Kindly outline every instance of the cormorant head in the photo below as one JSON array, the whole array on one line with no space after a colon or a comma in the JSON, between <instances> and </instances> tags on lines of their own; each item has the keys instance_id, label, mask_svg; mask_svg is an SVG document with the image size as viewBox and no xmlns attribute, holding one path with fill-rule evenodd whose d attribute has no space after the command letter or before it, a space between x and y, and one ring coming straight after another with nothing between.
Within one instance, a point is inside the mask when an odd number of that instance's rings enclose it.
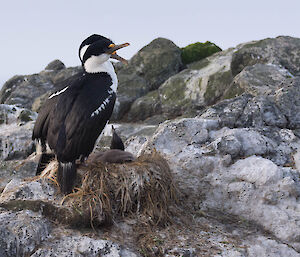
<instances>
[{"instance_id":1,"label":"cormorant head","mask_svg":"<svg viewBox=\"0 0 300 257\"><path fill-rule=\"evenodd\" d=\"M92 72L99 66L111 58L118 60L124 63L128 61L116 54L117 50L129 45L129 43L119 44L121 45L116 45L109 39L101 35L93 34L84 40L81 44L79 50L79 57L85 70L88 72Z\"/></svg>"}]
</instances>

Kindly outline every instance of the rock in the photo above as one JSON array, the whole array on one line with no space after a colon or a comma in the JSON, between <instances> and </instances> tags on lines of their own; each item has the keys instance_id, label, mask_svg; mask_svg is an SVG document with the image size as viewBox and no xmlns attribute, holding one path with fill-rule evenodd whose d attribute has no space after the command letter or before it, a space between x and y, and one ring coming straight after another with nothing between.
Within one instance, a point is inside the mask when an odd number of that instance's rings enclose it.
<instances>
[{"instance_id":1,"label":"rock","mask_svg":"<svg viewBox=\"0 0 300 257\"><path fill-rule=\"evenodd\" d=\"M107 240L96 239L81 235L73 235L74 231L70 231L72 235L58 235L53 239L42 244L39 249L32 254L31 257L45 257L49 256L58 257L78 256L95 257L99 256L116 257L135 257L139 256L125 248Z\"/></svg>"},{"instance_id":2,"label":"rock","mask_svg":"<svg viewBox=\"0 0 300 257\"><path fill-rule=\"evenodd\" d=\"M300 111L298 102L300 98L299 93L300 80L299 76L294 78L285 80L276 91L265 96L252 97L251 95L244 94L244 95L225 101L223 101L207 109L200 117L218 119L225 126L233 127L266 126L275 126L281 128L298 129L300 124L299 111Z\"/></svg>"},{"instance_id":3,"label":"rock","mask_svg":"<svg viewBox=\"0 0 300 257\"><path fill-rule=\"evenodd\" d=\"M250 94L254 96L265 95L272 93L281 87L282 82L283 82L288 78L292 76L287 70L277 65L269 64L261 64L259 63L252 66L248 66L243 69L234 79L230 86L226 90L224 98L232 98L245 92Z\"/></svg>"},{"instance_id":4,"label":"rock","mask_svg":"<svg viewBox=\"0 0 300 257\"><path fill-rule=\"evenodd\" d=\"M0 105L0 116L2 121L2 125L0 125L0 160L22 159L28 156L34 151L35 147L31 138L32 131L34 123L33 122L36 118L37 114L28 110L14 106L4 105Z\"/></svg>"},{"instance_id":5,"label":"rock","mask_svg":"<svg viewBox=\"0 0 300 257\"><path fill-rule=\"evenodd\" d=\"M144 120L152 116L162 113L160 100L158 91L156 90L155 90L150 92L146 95L139 98L134 101L130 108L130 111L128 112L127 119L129 122L136 121Z\"/></svg>"},{"instance_id":6,"label":"rock","mask_svg":"<svg viewBox=\"0 0 300 257\"><path fill-rule=\"evenodd\" d=\"M274 95L274 101L282 113L286 118L288 122L287 127L291 129L299 129L300 127L300 104L299 106L300 93L299 88L300 90L300 77L294 77L296 78L288 79L284 84L284 86L277 90Z\"/></svg>"},{"instance_id":7,"label":"rock","mask_svg":"<svg viewBox=\"0 0 300 257\"><path fill-rule=\"evenodd\" d=\"M57 59L53 61L48 64L45 68L45 70L56 71L58 71L66 68L64 64L65 63L63 63L59 60Z\"/></svg>"},{"instance_id":8,"label":"rock","mask_svg":"<svg viewBox=\"0 0 300 257\"><path fill-rule=\"evenodd\" d=\"M180 49L171 41L163 38L157 38L144 47L135 55L131 59L128 66L117 69L117 74L119 82L117 103L114 110L113 119L115 120L122 119L124 114L128 111L132 103L138 98L153 90L157 89L166 79L175 74L180 70L182 66Z\"/></svg>"},{"instance_id":9,"label":"rock","mask_svg":"<svg viewBox=\"0 0 300 257\"><path fill-rule=\"evenodd\" d=\"M182 64L180 55L181 51L173 42L167 39L163 38L157 38L144 47L135 55L134 55L130 61L130 65L134 65L137 74L144 78L147 82L149 91L156 89L167 79L171 76L177 73L181 68Z\"/></svg>"},{"instance_id":10,"label":"rock","mask_svg":"<svg viewBox=\"0 0 300 257\"><path fill-rule=\"evenodd\" d=\"M277 166L272 162L261 157L252 156L238 161L228 168L227 172L223 173L219 179L217 174L211 174L211 181L213 181L214 191L209 192L214 195L207 194L205 200L202 204L203 207L216 208L224 208L222 209L256 222L263 226L266 230L270 231L284 242L287 242L299 251L300 247L298 239L300 231L297 221L295 207L297 210L299 204L297 199L300 192L299 181L297 177L297 171L290 168L282 168Z\"/></svg>"},{"instance_id":11,"label":"rock","mask_svg":"<svg viewBox=\"0 0 300 257\"><path fill-rule=\"evenodd\" d=\"M0 103L3 103L13 105L24 108L31 109L33 103L35 99L46 93L57 89L61 87L61 82L69 77L77 74L82 72L82 67L65 68L63 63L58 60L56 60L47 65L46 69L37 74L29 75L15 76L6 82L3 86L0 92Z\"/></svg>"},{"instance_id":12,"label":"rock","mask_svg":"<svg viewBox=\"0 0 300 257\"><path fill-rule=\"evenodd\" d=\"M149 117L156 111L163 114L166 119L174 118L178 116L195 116L202 109L206 106L214 103L223 96L225 89L232 83L232 77L230 69L231 57L233 53L233 49L229 49L229 50L217 53L198 62L193 63L188 66L188 68L175 75L170 77L167 81L162 84L157 91L151 92L142 98L136 100L133 104L128 114L129 120L143 120ZM138 108L142 106L148 110L144 115L136 115Z\"/></svg>"},{"instance_id":13,"label":"rock","mask_svg":"<svg viewBox=\"0 0 300 257\"><path fill-rule=\"evenodd\" d=\"M53 229L51 223L40 215L31 211L20 211L18 212L4 212L0 213L0 254L2 257L15 256L58 256L83 255L88 257L99 256L134 257L138 255L119 245L110 241L84 236L77 232L64 229Z\"/></svg>"},{"instance_id":14,"label":"rock","mask_svg":"<svg viewBox=\"0 0 300 257\"><path fill-rule=\"evenodd\" d=\"M4 257L13 256L28 256L34 252L36 248L38 248L41 242L45 240L49 235L51 231L51 226L49 222L39 214L29 211L21 211L17 212L6 212L0 213L0 255Z\"/></svg>"},{"instance_id":15,"label":"rock","mask_svg":"<svg viewBox=\"0 0 300 257\"><path fill-rule=\"evenodd\" d=\"M16 76L6 82L3 86L0 93L0 102L2 103L16 105L19 107L31 108L32 103L35 98L48 91L53 89L54 87L53 83L47 78L39 76L38 73L34 75L24 76Z\"/></svg>"},{"instance_id":16,"label":"rock","mask_svg":"<svg viewBox=\"0 0 300 257\"><path fill-rule=\"evenodd\" d=\"M176 121L167 121L159 126L155 133L147 142L141 150L143 152L153 151L150 149L155 149L161 153L168 161L174 176L182 192L187 195L197 195L201 190L202 186L200 178L211 172L214 168L220 164L220 160L214 156L204 157L203 153L208 151L199 147L209 139L209 130L217 129L219 127L219 123L214 120L209 120L193 119L183 119Z\"/></svg>"},{"instance_id":17,"label":"rock","mask_svg":"<svg viewBox=\"0 0 300 257\"><path fill-rule=\"evenodd\" d=\"M37 160L33 158L29 157L28 161L24 162L23 160L0 161L0 192L2 192L5 186L13 179L22 179L30 177L34 177L36 173L37 164Z\"/></svg>"},{"instance_id":18,"label":"rock","mask_svg":"<svg viewBox=\"0 0 300 257\"><path fill-rule=\"evenodd\" d=\"M300 256L300 254L293 249L288 246L288 245L276 242L275 240L266 238L261 236L259 236L249 247L247 252L249 257L263 256L268 257L266 256L287 257L295 257Z\"/></svg>"},{"instance_id":19,"label":"rock","mask_svg":"<svg viewBox=\"0 0 300 257\"><path fill-rule=\"evenodd\" d=\"M284 242L290 244L300 252L299 236L300 232L296 217L299 203L298 198L300 194L300 182L298 172L294 167L293 160L293 153L300 147L300 141L291 130L285 129L264 127L244 128L238 128L230 129L225 127L217 120L213 120L197 118L191 118L165 122L160 125L157 131L144 145L142 151L148 151L155 148L167 159L180 189L185 197L184 201L205 210L215 209L234 214L257 223ZM227 112L225 107L222 112ZM292 166L288 168L282 166Z\"/></svg>"},{"instance_id":20,"label":"rock","mask_svg":"<svg viewBox=\"0 0 300 257\"><path fill-rule=\"evenodd\" d=\"M233 54L231 66L232 72L234 76L240 72L247 66L251 66L257 63L262 63L266 64L269 63L277 65L289 71L293 75L299 75L300 71L299 59L300 53L299 49L300 47L300 39L286 36L280 36L276 38L268 38L263 40L252 42L245 44Z\"/></svg>"},{"instance_id":21,"label":"rock","mask_svg":"<svg viewBox=\"0 0 300 257\"><path fill-rule=\"evenodd\" d=\"M69 67L71 68L66 68L59 71L53 76L51 77L51 81L53 81L55 88L54 90L47 91L47 92L35 98L32 104L31 108L33 111L38 112L43 105L44 103L53 92L73 83L73 81L80 77L82 75L83 71L81 67ZM44 73L43 71L39 74Z\"/></svg>"}]
</instances>

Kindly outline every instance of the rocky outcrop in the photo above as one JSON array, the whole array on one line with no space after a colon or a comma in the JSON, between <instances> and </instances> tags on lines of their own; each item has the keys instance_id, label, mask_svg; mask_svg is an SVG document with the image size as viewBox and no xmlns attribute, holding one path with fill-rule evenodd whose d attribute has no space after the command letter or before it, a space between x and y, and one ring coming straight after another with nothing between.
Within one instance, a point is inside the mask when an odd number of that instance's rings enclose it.
<instances>
[{"instance_id":1,"label":"rocky outcrop","mask_svg":"<svg viewBox=\"0 0 300 257\"><path fill-rule=\"evenodd\" d=\"M65 68L63 63L58 60L55 60L47 65L46 69L37 74L29 75L19 75L15 76L6 82L3 86L0 92L0 103L8 104L29 109L31 109L35 99L46 93L53 91L61 87L61 82L68 78L81 72L81 67Z\"/></svg>"},{"instance_id":2,"label":"rocky outcrop","mask_svg":"<svg viewBox=\"0 0 300 257\"><path fill-rule=\"evenodd\" d=\"M234 79L228 88L225 89L226 91L223 98L232 98L239 95L243 93L248 93L254 96L263 95L267 95L272 93L276 90L280 88L282 83L288 78L294 77L289 71L277 65L271 64L261 64L259 63L252 66L248 66L241 71Z\"/></svg>"},{"instance_id":3,"label":"rocky outcrop","mask_svg":"<svg viewBox=\"0 0 300 257\"><path fill-rule=\"evenodd\" d=\"M110 241L106 240L96 239L88 236L84 236L79 233L65 229L58 229L54 226L41 215L35 212L29 211L7 212L0 212L0 253L2 257L17 256L60 256L88 256L93 257L99 256L132 257L138 256L136 254Z\"/></svg>"},{"instance_id":4,"label":"rocky outcrop","mask_svg":"<svg viewBox=\"0 0 300 257\"><path fill-rule=\"evenodd\" d=\"M144 123L115 124L117 132L125 142L126 150L137 156L149 153L162 155L170 168L172 183L177 187L175 200L168 210L172 222L164 223L165 227L155 226L151 215L134 212L133 216L128 213L118 216L107 229L95 227L93 232L88 221L84 223L85 231L68 227L71 215L80 216L84 212L76 205L68 206L66 199L73 197L79 199L93 195L76 193L64 199L57 191L57 187L47 178L33 178L37 160L34 154L27 157L31 152L26 143L30 136L35 114L26 109L5 105L0 106L0 131L7 142L2 145L2 160L0 164L0 221L0 255L7 256L19 255L36 256L67 256L71 253L89 256L105 255L110 256L283 256L300 256L299 202L300 196L300 117L299 96L300 78L298 74L299 39L287 37L279 37L240 45L234 49L229 49L189 65L186 69L162 79L161 85L154 85L145 74L141 64L150 56L148 52L142 60L144 49L137 60L143 72L139 73L131 64L127 67L116 66L117 72L139 77L144 92L134 101L128 114L124 112L122 118L134 121L144 120ZM103 199L115 191L118 197L144 183L154 182L150 176L141 176L145 179L142 184L140 175L144 173L143 166L132 164L113 164L100 176L91 169L92 177L108 178L106 187L118 176L131 185L125 189L113 190L103 194ZM105 149L111 141L109 126L97 148ZM154 167L159 164L152 160L146 164L154 163L152 172L159 181L163 175ZM57 61L50 65L50 69L66 69ZM158 197L164 199L163 195L173 191L163 189ZM92 197L92 206L83 210L89 210L98 199ZM131 196L144 197L146 191ZM133 201L131 206L142 208L141 202L135 206ZM148 201L149 206L155 206L157 202ZM15 136L16 129L24 138ZM162 121L180 116L188 117ZM3 146L14 145L9 150ZM172 44L161 39L165 45ZM86 183L94 186L101 183ZM126 169L129 176L123 176ZM116 200L117 206L123 200ZM55 244L57 253L52 250ZM100 214L93 211L94 216Z\"/></svg>"},{"instance_id":5,"label":"rocky outcrop","mask_svg":"<svg viewBox=\"0 0 300 257\"><path fill-rule=\"evenodd\" d=\"M129 109L133 101L151 91L157 89L163 82L180 71L182 67L181 56L181 51L172 41L162 38L157 38L144 47L135 55L132 58L127 66L123 66L119 69L117 69L117 73L119 81L117 102L113 115L114 119L122 119L124 115Z\"/></svg>"},{"instance_id":6,"label":"rocky outcrop","mask_svg":"<svg viewBox=\"0 0 300 257\"><path fill-rule=\"evenodd\" d=\"M206 106L214 103L221 98L225 90L230 84L232 80L230 65L233 52L233 49L217 53L198 62L193 63L188 66L188 68L171 77L160 86L158 90L149 93L141 99L137 99L132 105L127 117L131 121L147 118L154 114L162 114L167 118L173 118L179 116L194 116ZM140 108L144 108L148 110L146 113L137 115Z\"/></svg>"},{"instance_id":7,"label":"rocky outcrop","mask_svg":"<svg viewBox=\"0 0 300 257\"><path fill-rule=\"evenodd\" d=\"M261 63L265 64L270 63L281 67L289 71L293 76L299 75L300 70L299 61L300 55L299 51L300 45L300 39L286 36L280 36L276 38L270 38L245 44L233 54L231 66L232 73L234 76L241 72L245 67L253 65L257 63Z\"/></svg>"},{"instance_id":8,"label":"rocky outcrop","mask_svg":"<svg viewBox=\"0 0 300 257\"><path fill-rule=\"evenodd\" d=\"M30 155L35 149L31 137L33 125L33 121L35 120L37 115L33 112L27 109L21 108L14 106L2 104L0 106L0 160L23 159Z\"/></svg>"},{"instance_id":9,"label":"rocky outcrop","mask_svg":"<svg viewBox=\"0 0 300 257\"><path fill-rule=\"evenodd\" d=\"M235 48L217 53L200 61L189 64L187 68L179 73L171 77L155 91L134 102L128 114L128 121L144 120L150 117L153 113L157 113L168 119L180 116L192 117L202 112L205 107L214 104L223 99L233 98L244 93L249 93L255 96L267 94L281 87L283 81L299 74L300 39L289 37L279 37L239 45ZM139 108L147 108L147 113L142 115L137 115Z\"/></svg>"}]
</instances>

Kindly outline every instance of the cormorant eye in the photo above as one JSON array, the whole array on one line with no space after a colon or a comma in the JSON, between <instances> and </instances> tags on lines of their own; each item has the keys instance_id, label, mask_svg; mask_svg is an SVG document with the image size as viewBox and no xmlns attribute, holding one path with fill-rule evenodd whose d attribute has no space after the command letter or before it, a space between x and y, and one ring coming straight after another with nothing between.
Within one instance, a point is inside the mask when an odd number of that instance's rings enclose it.
<instances>
[{"instance_id":1,"label":"cormorant eye","mask_svg":"<svg viewBox=\"0 0 300 257\"><path fill-rule=\"evenodd\" d=\"M115 43L114 45L113 43L109 45L108 48L110 48L115 47Z\"/></svg>"}]
</instances>

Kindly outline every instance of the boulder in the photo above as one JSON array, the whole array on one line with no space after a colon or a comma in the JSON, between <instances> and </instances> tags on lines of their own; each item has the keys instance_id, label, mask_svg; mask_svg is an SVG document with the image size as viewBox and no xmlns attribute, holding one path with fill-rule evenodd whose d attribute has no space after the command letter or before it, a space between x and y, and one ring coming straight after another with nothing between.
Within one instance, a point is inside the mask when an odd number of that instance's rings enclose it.
<instances>
[{"instance_id":1,"label":"boulder","mask_svg":"<svg viewBox=\"0 0 300 257\"><path fill-rule=\"evenodd\" d=\"M244 94L238 97L221 102L209 108L203 113L201 117L206 118L211 117L209 118L219 119L222 124L231 127L264 126L262 125L274 126L296 130L300 128L300 122L299 114L300 110L299 103L300 95L299 97L300 77L295 77L293 78L284 80L281 84L277 86L277 90L273 90L266 96L260 96L254 97L248 94Z\"/></svg>"},{"instance_id":2,"label":"boulder","mask_svg":"<svg viewBox=\"0 0 300 257\"><path fill-rule=\"evenodd\" d=\"M137 54L132 57L127 66L117 68L117 74L119 82L118 91L118 96L116 106L114 110L113 119L117 120L122 119L124 115L129 109L132 103L138 98L153 90L157 89L161 84L171 76L179 72L182 67L181 56L181 51L172 41L162 38L157 38L141 49Z\"/></svg>"},{"instance_id":3,"label":"boulder","mask_svg":"<svg viewBox=\"0 0 300 257\"><path fill-rule=\"evenodd\" d=\"M300 71L300 50L300 39L286 36L280 36L276 38L269 38L244 44L233 54L231 66L232 73L234 76L241 72L246 66L251 66L257 63L261 63L265 64L270 63L281 67L289 71L293 76L299 75Z\"/></svg>"},{"instance_id":4,"label":"boulder","mask_svg":"<svg viewBox=\"0 0 300 257\"><path fill-rule=\"evenodd\" d=\"M52 224L46 219L36 212L26 210L24 211L11 212L3 211L0 215L0 254L2 257L17 256L55 256L59 257L64 256L85 256L89 257L104 256L127 257L134 257L138 255L119 245L110 241L84 235L80 234L79 232L62 229L53 228Z\"/></svg>"},{"instance_id":5,"label":"boulder","mask_svg":"<svg viewBox=\"0 0 300 257\"><path fill-rule=\"evenodd\" d=\"M65 63L63 63L59 60L57 59L53 61L48 64L45 68L45 70L56 71L58 71L66 68L64 64Z\"/></svg>"},{"instance_id":6,"label":"boulder","mask_svg":"<svg viewBox=\"0 0 300 257\"><path fill-rule=\"evenodd\" d=\"M149 117L155 113L162 113L166 120L167 119L174 118L178 116L194 116L207 106L212 104L219 100L223 95L225 90L228 88L232 81L232 77L230 69L231 58L233 53L233 49L229 49L215 54L200 61L188 65L188 68L175 75L172 76L166 81L155 91L149 93L142 98L136 100L132 105L127 117L131 121L143 120ZM142 115L136 115L138 112L138 108L142 106L147 109L147 112L141 116Z\"/></svg>"},{"instance_id":7,"label":"boulder","mask_svg":"<svg viewBox=\"0 0 300 257\"><path fill-rule=\"evenodd\" d=\"M44 218L39 214L31 211L25 210L24 211L14 212L4 212L0 213L0 255L4 257L15 256L28 256L33 253L37 249L41 242L48 238L51 232L52 225Z\"/></svg>"},{"instance_id":8,"label":"boulder","mask_svg":"<svg viewBox=\"0 0 300 257\"><path fill-rule=\"evenodd\" d=\"M263 64L257 63L252 66L248 66L243 69L239 74L235 76L231 84L225 91L226 91L223 97L226 99L235 97L243 93L248 93L254 96L265 95L271 94L278 89L282 87L282 83L288 78L292 77L291 73L287 70L277 65L271 64Z\"/></svg>"},{"instance_id":9,"label":"boulder","mask_svg":"<svg viewBox=\"0 0 300 257\"><path fill-rule=\"evenodd\" d=\"M33 102L34 104L35 99L46 93L61 88L61 82L70 77L77 74L82 72L82 67L77 67L65 68L64 64L58 60L55 60L47 65L46 69L37 74L29 75L19 75L15 76L7 81L3 86L0 92L0 103L8 104L29 109L31 109Z\"/></svg>"},{"instance_id":10,"label":"boulder","mask_svg":"<svg viewBox=\"0 0 300 257\"><path fill-rule=\"evenodd\" d=\"M34 121L37 117L36 113L24 108L19 108L15 106L0 104L0 115L1 119L0 128L0 160L23 159L30 155L34 151L35 147L31 138L32 134L32 130L34 125Z\"/></svg>"},{"instance_id":11,"label":"boulder","mask_svg":"<svg viewBox=\"0 0 300 257\"><path fill-rule=\"evenodd\" d=\"M237 215L260 225L284 242L292 246L298 251L300 251L299 237L300 233L297 216L300 192L300 182L297 167L293 161L295 152L299 151L300 141L291 130L276 128L270 129L266 127L230 129L222 126L218 120L197 118L191 118L174 121L168 121L160 125L155 134L142 146L141 153L157 149L168 161L178 186L185 197L184 201L201 210L206 211L214 209Z\"/></svg>"}]
</instances>

